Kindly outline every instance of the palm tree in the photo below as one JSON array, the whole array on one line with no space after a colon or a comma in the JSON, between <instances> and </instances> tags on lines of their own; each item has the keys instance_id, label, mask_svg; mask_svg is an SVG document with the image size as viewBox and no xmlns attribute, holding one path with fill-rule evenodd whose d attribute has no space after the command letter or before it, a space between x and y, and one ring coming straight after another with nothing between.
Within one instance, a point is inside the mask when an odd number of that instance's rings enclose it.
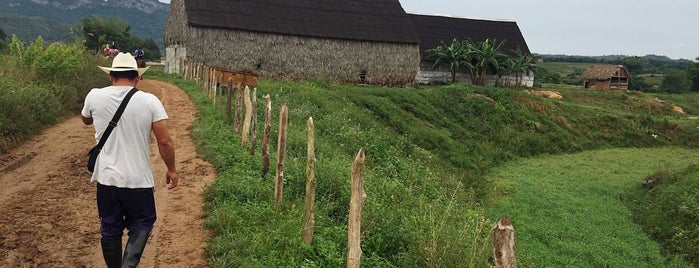
<instances>
[{"instance_id":1,"label":"palm tree","mask_svg":"<svg viewBox=\"0 0 699 268\"><path fill-rule=\"evenodd\" d=\"M445 63L448 64L451 72L451 81L456 83L456 73L464 64L469 69L470 59L468 47L465 42L460 41L455 38L452 40L451 44L447 45L442 41L436 48L427 50L430 56L434 61L433 68L436 68Z\"/></svg>"},{"instance_id":2,"label":"palm tree","mask_svg":"<svg viewBox=\"0 0 699 268\"><path fill-rule=\"evenodd\" d=\"M507 56L500 51L505 41L499 43L495 40L486 39L486 40L475 43L471 42L473 61L476 72L476 80L474 84L483 86L485 84L488 70L494 70L496 73L500 68L500 62L504 62Z\"/></svg>"},{"instance_id":3,"label":"palm tree","mask_svg":"<svg viewBox=\"0 0 699 268\"><path fill-rule=\"evenodd\" d=\"M517 49L513 50L514 55L513 60L514 64L512 70L516 75L516 86L522 86L523 79L525 75L529 74L530 71L535 71L538 67L535 62L536 57L531 54L527 53L523 53L518 46Z\"/></svg>"}]
</instances>

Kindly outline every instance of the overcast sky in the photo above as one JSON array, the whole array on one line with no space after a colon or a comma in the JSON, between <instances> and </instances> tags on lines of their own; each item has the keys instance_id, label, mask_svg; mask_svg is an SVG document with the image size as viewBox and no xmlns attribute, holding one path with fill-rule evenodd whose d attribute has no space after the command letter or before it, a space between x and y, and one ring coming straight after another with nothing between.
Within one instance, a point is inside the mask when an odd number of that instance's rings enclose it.
<instances>
[{"instance_id":1,"label":"overcast sky","mask_svg":"<svg viewBox=\"0 0 699 268\"><path fill-rule=\"evenodd\" d=\"M437 15L447 15L456 17L492 19L516 21L531 51L535 53L548 54L587 55L591 56L619 54L633 56L643 56L649 54L664 55L674 59L694 59L699 57L699 0L527 0L476 1L472 0L399 0L406 12L411 13ZM165 3L170 0L160 0Z\"/></svg>"}]
</instances>

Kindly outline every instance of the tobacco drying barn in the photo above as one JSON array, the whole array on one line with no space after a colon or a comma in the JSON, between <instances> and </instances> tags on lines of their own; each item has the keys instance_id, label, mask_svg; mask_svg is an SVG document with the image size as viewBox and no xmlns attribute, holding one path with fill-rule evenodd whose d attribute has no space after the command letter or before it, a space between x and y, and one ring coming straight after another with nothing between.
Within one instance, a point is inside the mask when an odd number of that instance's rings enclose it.
<instances>
[{"instance_id":1,"label":"tobacco drying barn","mask_svg":"<svg viewBox=\"0 0 699 268\"><path fill-rule=\"evenodd\" d=\"M172 0L164 34L166 49L165 72L170 73L183 73L195 66L251 73L268 78L298 80L322 77L339 82L402 86L417 83L440 83L449 77L449 70L444 68L433 69L426 51L437 46L441 42L449 43L453 39L479 41L487 39L506 40L503 53L518 47L527 54L529 50L515 22L479 20L409 14L404 11L398 0L355 0L333 1L295 0ZM531 86L533 82L533 77L525 77L525 84ZM459 81L466 81L461 73Z\"/></svg>"}]
</instances>

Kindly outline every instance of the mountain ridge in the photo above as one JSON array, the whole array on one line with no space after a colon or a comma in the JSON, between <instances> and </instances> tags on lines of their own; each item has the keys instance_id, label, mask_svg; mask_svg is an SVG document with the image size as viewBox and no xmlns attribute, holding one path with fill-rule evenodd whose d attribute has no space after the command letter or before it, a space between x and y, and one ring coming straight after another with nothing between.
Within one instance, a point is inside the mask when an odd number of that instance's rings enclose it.
<instances>
[{"instance_id":1,"label":"mountain ridge","mask_svg":"<svg viewBox=\"0 0 699 268\"><path fill-rule=\"evenodd\" d=\"M73 35L70 30L71 26L80 24L83 18L93 16L122 18L131 26L131 33L143 39L152 38L161 48L163 44L162 38L169 8L169 4L163 3L156 0L0 0L0 27L7 36L17 35L20 39L26 42L31 41L40 36L47 42L64 41Z\"/></svg>"}]
</instances>

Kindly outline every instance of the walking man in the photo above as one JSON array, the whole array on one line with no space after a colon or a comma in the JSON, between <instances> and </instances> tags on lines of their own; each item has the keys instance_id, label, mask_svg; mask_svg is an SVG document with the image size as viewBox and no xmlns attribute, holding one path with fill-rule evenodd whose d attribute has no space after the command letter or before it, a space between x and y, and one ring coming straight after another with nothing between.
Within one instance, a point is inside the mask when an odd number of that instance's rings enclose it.
<instances>
[{"instance_id":1,"label":"walking man","mask_svg":"<svg viewBox=\"0 0 699 268\"><path fill-rule=\"evenodd\" d=\"M149 164L151 131L156 139L160 155L167 166L165 181L169 189L175 188L179 182L175 169L175 149L166 126L168 116L160 100L152 94L137 90L131 98L116 125L106 141L97 159L91 181L97 183L97 206L101 224L101 245L104 259L108 267L137 267L156 218L154 195L154 177ZM135 58L128 53L119 53L113 60L111 68L98 66L109 75L111 86L92 89L86 97L82 111L82 119L85 125L94 124L96 141L100 139L120 104L130 90L136 86L141 76L148 68L138 68ZM124 229L128 230L128 240L122 256L122 238Z\"/></svg>"}]
</instances>

